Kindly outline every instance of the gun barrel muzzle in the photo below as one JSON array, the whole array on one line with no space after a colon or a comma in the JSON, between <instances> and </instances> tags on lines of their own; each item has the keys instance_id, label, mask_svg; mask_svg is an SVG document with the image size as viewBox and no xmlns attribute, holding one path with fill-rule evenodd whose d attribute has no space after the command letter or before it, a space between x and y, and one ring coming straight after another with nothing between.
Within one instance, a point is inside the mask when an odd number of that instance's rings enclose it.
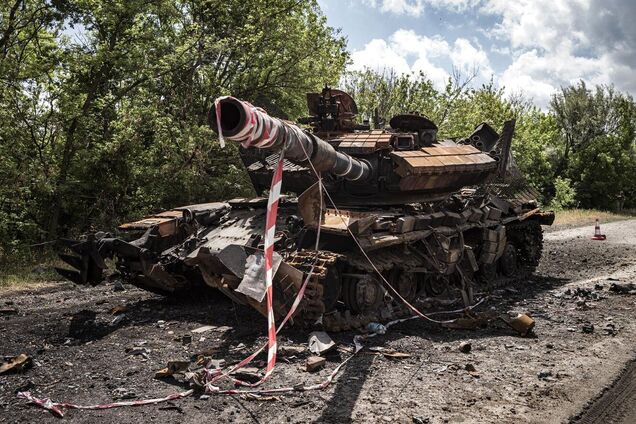
<instances>
[{"instance_id":1,"label":"gun barrel muzzle","mask_svg":"<svg viewBox=\"0 0 636 424\"><path fill-rule=\"evenodd\" d=\"M295 125L270 116L263 109L255 107L249 103L232 97L221 97L216 100L214 106L210 112L210 125L219 135L220 140L227 138L235 142L239 142L246 148L262 148L281 149L285 145L285 158L297 164L306 165L310 162L314 169L321 172L330 172L351 181L362 181L368 179L372 173L370 165L365 161L335 150L332 145L310 133L304 131Z\"/></svg>"}]
</instances>

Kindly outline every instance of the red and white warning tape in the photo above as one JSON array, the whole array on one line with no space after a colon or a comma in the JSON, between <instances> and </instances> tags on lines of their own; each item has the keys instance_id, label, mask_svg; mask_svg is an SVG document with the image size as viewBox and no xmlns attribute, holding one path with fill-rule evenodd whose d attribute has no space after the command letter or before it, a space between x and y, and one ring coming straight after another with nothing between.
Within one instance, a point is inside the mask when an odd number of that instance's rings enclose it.
<instances>
[{"instance_id":1,"label":"red and white warning tape","mask_svg":"<svg viewBox=\"0 0 636 424\"><path fill-rule=\"evenodd\" d=\"M273 259L277 214L282 184L284 157L286 144L283 139L283 146L272 178L267 207L264 237L264 248L266 284L266 302L268 326L268 349L266 370L263 378L255 383L250 383L234 379L237 384L252 387L256 387L269 379L275 368L277 350L276 327L273 306ZM268 115L265 111L246 102L237 102L244 108L247 124L237 134L226 137L231 140L239 142L245 147L267 148L273 144L284 130L281 121ZM224 146L224 137L221 122L221 101L230 97L226 96L215 99L215 106L217 129L221 145ZM260 349L233 368L236 370L251 362L261 350ZM229 374L225 373L212 378L212 381Z\"/></svg>"},{"instance_id":2,"label":"red and white warning tape","mask_svg":"<svg viewBox=\"0 0 636 424\"><path fill-rule=\"evenodd\" d=\"M221 389L212 384L221 378L226 377L231 379L236 384L246 386L254 387L262 383L263 379L256 383L247 383L238 379L231 377L232 373L246 366L268 346L270 338L268 336L268 342L253 353L228 370L224 372L220 369L211 370L207 369L205 387L208 392L220 393ZM276 334L280 332L285 325L291 318L294 314L303 298L306 288L313 273L317 261L314 260L289 310L276 331ZM315 249L317 252L319 244L321 231L319 227L316 233ZM319 176L318 182L319 190L322 190L322 180ZM321 197L320 206L321 214L323 207Z\"/></svg>"},{"instance_id":3,"label":"red and white warning tape","mask_svg":"<svg viewBox=\"0 0 636 424\"><path fill-rule=\"evenodd\" d=\"M256 107L245 101L236 102L244 109L247 122L243 129L235 135L226 137L232 140L239 142L246 148L251 147L266 148L271 146L276 140L279 135L285 131L280 120L269 115L261 108ZM216 99L215 103L216 121L219 140L221 147L225 147L225 136L223 134L221 123L221 101L232 98L231 96L224 96Z\"/></svg>"},{"instance_id":4,"label":"red and white warning tape","mask_svg":"<svg viewBox=\"0 0 636 424\"><path fill-rule=\"evenodd\" d=\"M38 398L34 396L29 392L18 392L17 396L45 409L49 411L60 418L64 416L65 409L98 410L110 409L129 406L140 406L165 402L179 399L190 396L194 390L188 390L188 391L172 394L162 398L116 402L103 404L89 405L80 405L69 403L57 403L48 398Z\"/></svg>"}]
</instances>

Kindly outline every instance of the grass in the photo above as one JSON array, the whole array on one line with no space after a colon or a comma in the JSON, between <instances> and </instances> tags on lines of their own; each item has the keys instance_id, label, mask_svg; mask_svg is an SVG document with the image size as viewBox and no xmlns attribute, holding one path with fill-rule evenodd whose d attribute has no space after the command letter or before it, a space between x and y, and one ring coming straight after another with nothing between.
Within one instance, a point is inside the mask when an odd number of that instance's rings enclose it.
<instances>
[{"instance_id":1,"label":"grass","mask_svg":"<svg viewBox=\"0 0 636 424\"><path fill-rule=\"evenodd\" d=\"M60 279L59 275L54 271L53 267L61 265L61 261L52 253L47 253L37 257L23 258L16 260L5 260L0 265L0 293L10 290L25 288L32 289Z\"/></svg>"},{"instance_id":2,"label":"grass","mask_svg":"<svg viewBox=\"0 0 636 424\"><path fill-rule=\"evenodd\" d=\"M554 225L561 227L575 226L593 224L597 218L602 223L622 220L636 217L636 211L624 211L621 213L616 213L591 209L566 209L568 210L557 211Z\"/></svg>"}]
</instances>

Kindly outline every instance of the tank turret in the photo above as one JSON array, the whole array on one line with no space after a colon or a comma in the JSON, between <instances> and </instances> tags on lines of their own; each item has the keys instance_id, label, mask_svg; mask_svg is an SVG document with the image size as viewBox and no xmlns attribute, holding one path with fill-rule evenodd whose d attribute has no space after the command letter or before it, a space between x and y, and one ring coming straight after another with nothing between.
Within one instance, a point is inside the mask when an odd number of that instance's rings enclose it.
<instances>
[{"instance_id":1,"label":"tank turret","mask_svg":"<svg viewBox=\"0 0 636 424\"><path fill-rule=\"evenodd\" d=\"M258 194L268 188L279 150L285 145L285 159L283 191L300 194L317 181L310 164L317 170L327 174L324 179L325 185L338 204L347 206L390 205L441 200L462 187L481 184L498 171L501 158L501 149L497 147L509 143L512 133L507 131L502 138L487 124L480 125L472 135L459 141L437 139L437 126L425 116L414 114L399 114L390 120L390 129L371 129L367 124L359 125L353 121L358 108L352 98L342 91L325 88L321 93L308 93L308 108L312 116L301 120L312 128L305 130L294 124L271 117L263 110L243 101L230 97L218 99L210 117L212 126L221 136L242 143L241 156Z\"/></svg>"}]
</instances>

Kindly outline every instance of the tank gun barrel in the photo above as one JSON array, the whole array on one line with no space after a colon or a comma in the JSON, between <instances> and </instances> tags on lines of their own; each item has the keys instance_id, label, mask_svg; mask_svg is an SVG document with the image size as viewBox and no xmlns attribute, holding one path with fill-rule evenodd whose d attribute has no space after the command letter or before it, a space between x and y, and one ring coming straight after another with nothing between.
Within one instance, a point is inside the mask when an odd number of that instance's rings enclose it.
<instances>
[{"instance_id":1,"label":"tank gun barrel","mask_svg":"<svg viewBox=\"0 0 636 424\"><path fill-rule=\"evenodd\" d=\"M285 158L300 165L308 165L308 159L317 171L331 173L351 181L363 181L369 178L372 172L369 163L338 151L329 143L305 131L293 124L270 116L263 109L255 107L249 103L232 97L221 97L216 100L210 114L210 123L213 129L217 132L222 143L224 138L241 143L243 147L248 148L275 149L280 150L284 148Z\"/></svg>"}]
</instances>

